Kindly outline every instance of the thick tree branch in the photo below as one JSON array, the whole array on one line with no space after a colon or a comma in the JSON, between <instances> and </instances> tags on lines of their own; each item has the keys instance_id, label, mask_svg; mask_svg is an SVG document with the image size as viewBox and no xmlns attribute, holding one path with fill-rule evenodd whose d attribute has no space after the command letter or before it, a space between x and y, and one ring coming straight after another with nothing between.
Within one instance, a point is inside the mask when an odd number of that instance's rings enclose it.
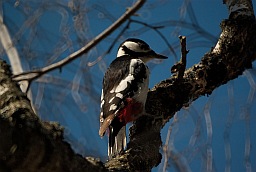
<instances>
[{"instance_id":1,"label":"thick tree branch","mask_svg":"<svg viewBox=\"0 0 256 172\"><path fill-rule=\"evenodd\" d=\"M30 103L25 94L21 92L19 86L11 80L11 73L8 65L0 59L0 139L1 137L0 146L0 171L37 171L41 172L50 171L60 172L67 171L106 171L101 163L93 158L89 159L90 158L85 159L81 156L74 153L69 144L64 141L63 136L63 130L57 123L41 122L31 108Z\"/></svg>"},{"instance_id":2,"label":"thick tree branch","mask_svg":"<svg viewBox=\"0 0 256 172\"><path fill-rule=\"evenodd\" d=\"M185 105L201 96L211 94L214 89L241 75L246 68L251 68L252 64L256 57L256 23L252 8L243 8L243 13L239 13L233 9L228 20L226 20L221 23L222 32L216 46L209 52L205 55L199 63L186 70L183 78L183 82L175 82L178 77L171 77L159 83L148 93L148 97L146 105L147 112L155 115L155 118L146 117L142 117L136 121L130 130L130 141L126 152L122 155L110 161L106 165L106 167L113 170L120 170L120 166L121 162L123 166L121 170L134 171L148 171L159 163L161 159L161 155L159 152L159 148L161 145L160 131L162 128L171 117Z\"/></svg>"}]
</instances>

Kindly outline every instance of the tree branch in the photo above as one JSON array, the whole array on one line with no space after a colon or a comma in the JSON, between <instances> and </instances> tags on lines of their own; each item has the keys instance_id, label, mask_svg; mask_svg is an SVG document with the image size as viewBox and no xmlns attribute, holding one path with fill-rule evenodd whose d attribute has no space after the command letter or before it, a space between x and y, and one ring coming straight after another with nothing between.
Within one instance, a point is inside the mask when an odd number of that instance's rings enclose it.
<instances>
[{"instance_id":1,"label":"tree branch","mask_svg":"<svg viewBox=\"0 0 256 172\"><path fill-rule=\"evenodd\" d=\"M256 58L256 23L252 8L247 8L250 12L245 14L240 12L240 15L230 15L228 20L223 21L221 24L222 31L218 43L211 51L204 55L199 63L186 70L183 78L183 82L175 82L178 78L173 76L158 84L148 93L148 97L146 105L146 111L150 114L154 114L154 118L146 116L139 118L130 129L130 141L128 144L127 151L122 155L106 163L106 167L112 170L117 170L136 171L150 171L153 167L158 165L161 159L161 155L159 152L159 148L162 144L160 134L162 128L171 117L185 105L201 96L211 94L214 89L241 75L246 68L251 68L253 62ZM237 13L233 9L232 14ZM119 165L122 164L123 168Z\"/></svg>"},{"instance_id":2,"label":"tree branch","mask_svg":"<svg viewBox=\"0 0 256 172\"><path fill-rule=\"evenodd\" d=\"M14 75L13 78L14 80L19 81L27 80L31 82L31 81L36 79L46 73L56 69L60 68L65 65L76 59L90 50L106 37L109 35L128 19L138 10L142 7L145 2L145 0L138 0L132 7L128 8L126 12L117 20L114 23L88 43L83 47L60 61L50 65L38 70L35 70L18 74Z\"/></svg>"},{"instance_id":3,"label":"tree branch","mask_svg":"<svg viewBox=\"0 0 256 172\"><path fill-rule=\"evenodd\" d=\"M0 139L1 137L0 146L0 171L37 171L41 172L50 171L60 172L67 171L106 171L101 163L97 160L90 158L85 159L80 155L74 153L69 144L63 140L63 128L56 123L48 122L41 122L32 109L30 105L30 102L27 98L25 93L22 93L18 85L11 80L11 73L8 65L0 59Z\"/></svg>"},{"instance_id":4,"label":"tree branch","mask_svg":"<svg viewBox=\"0 0 256 172\"><path fill-rule=\"evenodd\" d=\"M179 73L176 75L178 75L177 77L179 81L182 81L186 67L186 61L187 63L186 57L188 52L189 52L186 48L186 37L184 36L179 36L181 48L181 58L179 62L174 65L171 69L171 72L174 73Z\"/></svg>"}]
</instances>

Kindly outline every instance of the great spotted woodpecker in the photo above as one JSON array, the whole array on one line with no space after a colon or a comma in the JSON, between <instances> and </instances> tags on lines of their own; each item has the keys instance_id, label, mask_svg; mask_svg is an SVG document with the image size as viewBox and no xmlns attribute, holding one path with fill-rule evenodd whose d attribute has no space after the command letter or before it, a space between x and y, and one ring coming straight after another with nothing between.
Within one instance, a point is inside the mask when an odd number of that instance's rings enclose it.
<instances>
[{"instance_id":1,"label":"great spotted woodpecker","mask_svg":"<svg viewBox=\"0 0 256 172\"><path fill-rule=\"evenodd\" d=\"M125 148L126 144L126 136L125 125L129 122L134 121L144 113L145 109L145 104L147 96L148 91L149 77L149 70L145 63L153 58L166 59L167 57L156 53L150 48L148 44L139 39L131 38L125 41L120 45L118 50L117 57L110 65L105 74L103 81L103 87L101 97L100 127L99 131L99 135L103 137L107 129L109 133L108 154L110 159L119 153Z\"/></svg>"}]
</instances>

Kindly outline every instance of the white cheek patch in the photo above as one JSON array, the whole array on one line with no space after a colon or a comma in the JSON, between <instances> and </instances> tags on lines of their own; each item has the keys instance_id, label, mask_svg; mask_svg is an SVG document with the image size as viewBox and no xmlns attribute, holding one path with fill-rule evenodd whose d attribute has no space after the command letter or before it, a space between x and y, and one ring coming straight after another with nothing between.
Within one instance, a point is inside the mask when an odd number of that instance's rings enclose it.
<instances>
[{"instance_id":1,"label":"white cheek patch","mask_svg":"<svg viewBox=\"0 0 256 172\"><path fill-rule=\"evenodd\" d=\"M138 59L132 59L130 63L129 70L129 74L132 75L134 74L134 69L136 65L143 63L142 60Z\"/></svg>"},{"instance_id":2,"label":"white cheek patch","mask_svg":"<svg viewBox=\"0 0 256 172\"><path fill-rule=\"evenodd\" d=\"M143 49L138 45L140 44L130 41L128 41L123 44L123 45L127 47L129 49L135 52L148 52L152 50L150 49Z\"/></svg>"}]
</instances>

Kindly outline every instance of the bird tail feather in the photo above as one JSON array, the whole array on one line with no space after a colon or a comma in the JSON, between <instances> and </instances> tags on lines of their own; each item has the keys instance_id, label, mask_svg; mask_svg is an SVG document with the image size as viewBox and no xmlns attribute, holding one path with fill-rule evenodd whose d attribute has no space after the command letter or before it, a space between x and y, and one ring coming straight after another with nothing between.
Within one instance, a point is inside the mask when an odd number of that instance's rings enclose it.
<instances>
[{"instance_id":1,"label":"bird tail feather","mask_svg":"<svg viewBox=\"0 0 256 172\"><path fill-rule=\"evenodd\" d=\"M109 126L109 138L108 149L108 153L109 159L111 159L117 155L125 149L126 145L126 128L124 125L117 134L116 137L113 130L113 127L111 126Z\"/></svg>"}]
</instances>

